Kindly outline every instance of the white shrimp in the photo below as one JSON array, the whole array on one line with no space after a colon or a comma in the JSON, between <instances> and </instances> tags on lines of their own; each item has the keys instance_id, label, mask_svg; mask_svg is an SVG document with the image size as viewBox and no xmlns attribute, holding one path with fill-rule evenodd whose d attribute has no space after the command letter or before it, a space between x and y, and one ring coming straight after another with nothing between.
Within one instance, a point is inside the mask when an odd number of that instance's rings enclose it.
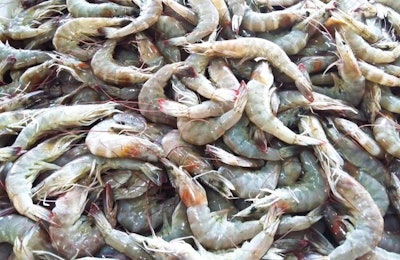
<instances>
[{"instance_id":1,"label":"white shrimp","mask_svg":"<svg viewBox=\"0 0 400 260\"><path fill-rule=\"evenodd\" d=\"M247 85L249 89L248 102L245 108L246 113L251 122L264 131L273 135L279 139L289 144L308 145L314 145L323 143L320 140L306 136L297 134L283 124L272 112L270 105L271 94L277 89L272 86L273 80L269 79L268 85L264 84L257 80L259 78L258 74L265 73L265 75L273 75L267 63L261 63L257 70L253 72L253 79L249 81Z\"/></svg>"},{"instance_id":2,"label":"white shrimp","mask_svg":"<svg viewBox=\"0 0 400 260\"><path fill-rule=\"evenodd\" d=\"M113 119L108 119L99 123L91 128L85 140L85 142L92 154L108 158L131 158L140 159L146 161L157 161L159 157L163 157L163 150L161 146L147 139L133 135L122 135L112 131L120 129L125 130L129 130L129 126L120 125Z\"/></svg>"},{"instance_id":3,"label":"white shrimp","mask_svg":"<svg viewBox=\"0 0 400 260\"><path fill-rule=\"evenodd\" d=\"M20 214L28 217L33 220L43 219L50 222L50 211L47 209L41 206L33 204L31 189L33 183L41 171L52 169L58 169L59 166L49 163L57 158L70 148L70 145L80 139L83 136L71 135L66 135L62 137L57 136L46 140L30 150L17 159L7 174L5 182L7 189L7 193L15 208Z\"/></svg>"},{"instance_id":4,"label":"white shrimp","mask_svg":"<svg viewBox=\"0 0 400 260\"><path fill-rule=\"evenodd\" d=\"M225 132L237 123L240 119L245 108L247 100L247 93L248 91L246 86L242 85L239 90L238 96L232 109L223 114L219 117L215 118L209 118L205 120L199 120L195 121L189 118L178 118L177 127L181 133L182 139L189 143L197 145L202 145L210 143L216 140L222 136Z\"/></svg>"},{"instance_id":5,"label":"white shrimp","mask_svg":"<svg viewBox=\"0 0 400 260\"><path fill-rule=\"evenodd\" d=\"M399 134L397 128L397 123L393 120L391 116L385 115L377 118L373 125L373 132L375 139L386 152L400 159L400 139Z\"/></svg>"},{"instance_id":6,"label":"white shrimp","mask_svg":"<svg viewBox=\"0 0 400 260\"><path fill-rule=\"evenodd\" d=\"M329 259L355 259L367 253L375 248L380 241L383 233L383 218L377 206L369 194L362 185L347 173L337 168L331 170L333 173L328 180L330 184L333 193L348 210L354 229L347 232L345 241L333 250L329 255Z\"/></svg>"},{"instance_id":7,"label":"white shrimp","mask_svg":"<svg viewBox=\"0 0 400 260\"><path fill-rule=\"evenodd\" d=\"M238 38L238 39L219 41L207 42L195 44L189 44L185 47L188 51L203 54L209 56L218 56L230 58L248 59L261 58L265 59L288 76L293 79L298 89L308 100L313 101L312 86L310 81L298 67L278 45L270 41L263 39L251 37Z\"/></svg>"}]
</instances>

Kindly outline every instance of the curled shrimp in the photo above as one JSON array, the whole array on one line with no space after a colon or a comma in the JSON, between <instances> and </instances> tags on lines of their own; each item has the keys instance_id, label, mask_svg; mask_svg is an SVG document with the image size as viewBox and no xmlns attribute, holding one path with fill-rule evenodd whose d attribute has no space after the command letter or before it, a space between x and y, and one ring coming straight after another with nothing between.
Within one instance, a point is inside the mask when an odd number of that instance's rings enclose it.
<instances>
[{"instance_id":1,"label":"curled shrimp","mask_svg":"<svg viewBox=\"0 0 400 260\"><path fill-rule=\"evenodd\" d=\"M103 27L99 29L105 36L107 38L120 38L132 34L143 31L147 29L151 26L156 23L161 14L163 10L162 1L160 0L138 0L140 8L140 13L138 17L131 19L129 24L121 28L113 28L107 26L112 26L112 24L108 25L104 25Z\"/></svg>"},{"instance_id":2,"label":"curled shrimp","mask_svg":"<svg viewBox=\"0 0 400 260\"><path fill-rule=\"evenodd\" d=\"M383 218L378 208L365 188L347 173L335 167L329 181L333 193L348 210L348 214L350 214L351 220L354 226L353 230L347 232L345 241L333 250L329 255L330 259L354 259L363 255L374 249L378 244L381 239L383 231Z\"/></svg>"},{"instance_id":3,"label":"curled shrimp","mask_svg":"<svg viewBox=\"0 0 400 260\"><path fill-rule=\"evenodd\" d=\"M91 60L91 67L94 74L100 79L106 82L117 85L126 86L130 86L139 83L144 82L149 79L153 75L145 70L132 66L122 66L116 63L116 62L113 58L113 52L117 45L117 41L112 39L106 41L102 47L96 51Z\"/></svg>"},{"instance_id":4,"label":"curled shrimp","mask_svg":"<svg viewBox=\"0 0 400 260\"><path fill-rule=\"evenodd\" d=\"M106 26L117 26L123 24L128 19L124 18L116 18L94 17L81 17L77 18L71 19L66 22L58 27L55 33L52 41L54 46L57 51L65 54L69 54L74 56L82 61L86 61L90 59L97 50L94 48L84 49L79 45L83 42L89 42L94 41L89 37L101 36L100 28L104 28Z\"/></svg>"},{"instance_id":5,"label":"curled shrimp","mask_svg":"<svg viewBox=\"0 0 400 260\"><path fill-rule=\"evenodd\" d=\"M132 15L136 12L136 8L132 7L119 5L115 3L110 2L98 3L90 3L85 0L67 0L66 3L68 11L73 17L110 17L123 16Z\"/></svg>"},{"instance_id":6,"label":"curled shrimp","mask_svg":"<svg viewBox=\"0 0 400 260\"><path fill-rule=\"evenodd\" d=\"M214 31L215 31L218 25L219 19L219 15L217 10L213 3L209 0L189 0L190 5L197 15L198 21L194 29L186 35L184 36L173 38L166 40L166 44L176 46L183 45L189 43L194 43L209 35Z\"/></svg>"},{"instance_id":7,"label":"curled shrimp","mask_svg":"<svg viewBox=\"0 0 400 260\"><path fill-rule=\"evenodd\" d=\"M251 37L246 37L230 40L207 42L195 44L189 44L185 47L189 52L193 52L203 54L207 56L218 56L230 58L248 59L257 58L263 58L265 59L288 76L293 79L298 89L308 100L313 101L312 88L311 82L297 66L278 45L270 41L263 39Z\"/></svg>"},{"instance_id":8,"label":"curled shrimp","mask_svg":"<svg viewBox=\"0 0 400 260\"><path fill-rule=\"evenodd\" d=\"M235 125L240 119L245 107L247 100L247 88L244 83L240 88L238 96L232 109L223 114L219 117L215 118L209 118L205 120L199 120L195 121L189 118L178 118L177 125L182 137L186 142L197 145L202 145L210 143L216 140L222 136L227 130Z\"/></svg>"},{"instance_id":9,"label":"curled shrimp","mask_svg":"<svg viewBox=\"0 0 400 260\"><path fill-rule=\"evenodd\" d=\"M33 220L43 219L50 222L50 211L42 206L33 204L31 190L33 182L42 170L57 169L59 166L49 163L54 160L70 148L70 145L82 137L81 136L71 135L66 135L62 137L57 136L46 140L30 150L17 159L8 173L5 181L7 189L7 193L15 208L20 214L28 217Z\"/></svg>"},{"instance_id":10,"label":"curled shrimp","mask_svg":"<svg viewBox=\"0 0 400 260\"><path fill-rule=\"evenodd\" d=\"M239 155L254 159L261 159L271 161L277 161L282 160L293 155L297 153L297 149L293 146L284 147L279 149L269 147L265 149L261 149L255 140L251 136L249 132L248 128L250 121L244 114L237 124L228 130L223 136L224 143L233 151Z\"/></svg>"},{"instance_id":11,"label":"curled shrimp","mask_svg":"<svg viewBox=\"0 0 400 260\"><path fill-rule=\"evenodd\" d=\"M242 217L262 213L267 208L274 204L286 212L303 212L311 210L315 208L325 201L328 196L328 186L325 182L323 170L318 164L315 157L311 152L306 150L299 154L305 174L301 180L294 185L288 187L284 187L269 191L271 194L264 197L253 199L253 204L237 213L235 216Z\"/></svg>"},{"instance_id":12,"label":"curled shrimp","mask_svg":"<svg viewBox=\"0 0 400 260\"><path fill-rule=\"evenodd\" d=\"M159 104L159 99L165 99L164 89L172 76L175 74L184 74L190 77L194 75L194 72L192 67L184 64L183 62L168 64L161 68L148 79L143 85L140 92L138 97L140 113L149 120L153 122L161 123L175 126L176 120L174 117L168 116L161 112Z\"/></svg>"},{"instance_id":13,"label":"curled shrimp","mask_svg":"<svg viewBox=\"0 0 400 260\"><path fill-rule=\"evenodd\" d=\"M177 191L182 201L187 206L187 216L190 227L195 237L201 244L207 248L216 249L223 249L230 248L244 241L253 237L262 230L262 224L257 220L252 220L244 222L234 222L228 221L226 214L219 216L211 212L209 207L206 193L203 187L198 182L194 180L182 169L177 167L166 159L161 159L167 169L170 179ZM209 229L212 227L212 231Z\"/></svg>"},{"instance_id":14,"label":"curled shrimp","mask_svg":"<svg viewBox=\"0 0 400 260\"><path fill-rule=\"evenodd\" d=\"M158 145L147 139L133 135L123 135L113 132L113 129L118 130L119 128L129 130L129 128L119 124L113 119L108 119L99 123L91 128L85 140L85 142L92 154L108 158L135 158L147 161L157 161L159 157L163 157L163 149Z\"/></svg>"},{"instance_id":15,"label":"curled shrimp","mask_svg":"<svg viewBox=\"0 0 400 260\"><path fill-rule=\"evenodd\" d=\"M322 141L306 136L297 134L283 124L273 113L270 105L271 95L276 89L271 85L273 84L272 73L267 63L262 63L258 69L253 72L253 79L248 82L247 86L249 89L249 99L246 105L245 110L249 120L262 130L273 135L279 139L289 144L308 145L314 145L322 143ZM269 75L270 79L264 84L256 79L260 76L257 76L263 72L267 72L262 75ZM264 122L270 122L267 124Z\"/></svg>"},{"instance_id":16,"label":"curled shrimp","mask_svg":"<svg viewBox=\"0 0 400 260\"><path fill-rule=\"evenodd\" d=\"M375 139L386 152L396 157L396 158L400 158L400 139L399 134L396 128L397 124L390 115L385 115L378 117L375 121L373 125L373 132Z\"/></svg>"},{"instance_id":17,"label":"curled shrimp","mask_svg":"<svg viewBox=\"0 0 400 260\"><path fill-rule=\"evenodd\" d=\"M396 113L400 113L400 98L396 95L394 95L390 88L381 86L379 87L381 96L380 97L379 103L381 107L390 112Z\"/></svg>"}]
</instances>

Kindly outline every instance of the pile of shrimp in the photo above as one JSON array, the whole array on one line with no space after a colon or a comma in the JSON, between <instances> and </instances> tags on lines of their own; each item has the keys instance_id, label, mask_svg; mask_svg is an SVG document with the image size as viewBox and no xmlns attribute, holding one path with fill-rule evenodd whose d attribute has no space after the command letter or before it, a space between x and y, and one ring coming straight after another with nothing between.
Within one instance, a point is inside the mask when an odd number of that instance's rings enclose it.
<instances>
[{"instance_id":1,"label":"pile of shrimp","mask_svg":"<svg viewBox=\"0 0 400 260\"><path fill-rule=\"evenodd\" d=\"M398 123L400 107L400 0L114 0L110 1L60 0L22 0L18 1L2 1L0 24L0 258L5 259L350 259L400 259L400 140Z\"/></svg>"}]
</instances>

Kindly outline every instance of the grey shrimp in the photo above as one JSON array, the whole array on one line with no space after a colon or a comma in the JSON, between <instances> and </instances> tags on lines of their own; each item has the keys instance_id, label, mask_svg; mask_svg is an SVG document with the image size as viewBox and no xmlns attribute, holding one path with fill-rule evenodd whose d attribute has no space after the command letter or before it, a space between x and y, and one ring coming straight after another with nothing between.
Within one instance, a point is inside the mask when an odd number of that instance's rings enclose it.
<instances>
[{"instance_id":1,"label":"grey shrimp","mask_svg":"<svg viewBox=\"0 0 400 260\"><path fill-rule=\"evenodd\" d=\"M176 123L176 119L171 116L167 116L160 111L159 99L165 99L164 89L167 85L171 77L176 74L183 74L189 77L191 77L196 74L191 66L186 65L182 61L177 63L167 64L161 68L148 79L143 85L139 94L138 98L140 113L149 120L153 122L161 123L170 125L174 126Z\"/></svg>"},{"instance_id":2,"label":"grey shrimp","mask_svg":"<svg viewBox=\"0 0 400 260\"><path fill-rule=\"evenodd\" d=\"M213 3L209 0L189 0L188 2L197 15L198 19L198 22L193 30L186 35L181 37L171 38L166 41L167 45L172 45L177 46L184 45L190 43L194 43L200 40L209 35L217 29L219 20L219 15L217 10Z\"/></svg>"},{"instance_id":3,"label":"grey shrimp","mask_svg":"<svg viewBox=\"0 0 400 260\"><path fill-rule=\"evenodd\" d=\"M290 146L279 148L275 148L269 147L264 150L260 148L256 141L251 136L248 127L250 122L247 116L244 114L237 124L228 130L223 136L223 140L226 145L233 151L237 154L250 158L255 159L261 159L269 161L278 161L283 160L288 157L292 156L298 152L298 149L294 146Z\"/></svg>"},{"instance_id":4,"label":"grey shrimp","mask_svg":"<svg viewBox=\"0 0 400 260\"><path fill-rule=\"evenodd\" d=\"M106 41L102 47L96 51L91 60L90 64L94 74L100 79L108 83L123 86L131 86L137 83L141 83L147 81L152 75L150 72L143 69L132 66L121 66L115 61L113 57L113 53L117 45L117 40L111 39Z\"/></svg>"},{"instance_id":5,"label":"grey shrimp","mask_svg":"<svg viewBox=\"0 0 400 260\"><path fill-rule=\"evenodd\" d=\"M42 170L57 169L59 166L49 163L57 158L70 148L70 145L80 139L83 136L70 135L66 135L62 137L57 136L46 140L30 150L17 159L7 174L5 182L7 189L7 193L14 206L19 213L32 219L35 220L43 219L50 222L50 211L47 209L41 206L33 204L31 189L34 181Z\"/></svg>"},{"instance_id":6,"label":"grey shrimp","mask_svg":"<svg viewBox=\"0 0 400 260\"><path fill-rule=\"evenodd\" d=\"M119 38L139 32L143 31L147 29L157 22L158 18L160 17L163 10L162 1L160 0L142 0L144 1L138 0L140 7L140 13L138 17L130 19L130 23L122 28L118 28L106 27L111 25L106 25L102 28L98 29L104 34L106 38Z\"/></svg>"},{"instance_id":7,"label":"grey shrimp","mask_svg":"<svg viewBox=\"0 0 400 260\"><path fill-rule=\"evenodd\" d=\"M207 144L216 140L222 136L228 129L232 127L240 120L241 116L244 111L246 105L248 89L245 85L241 85L238 96L232 109L223 114L219 117L215 118L209 118L206 120L202 120L194 121L189 118L178 118L177 125L179 131L182 137L186 142L197 145L202 145Z\"/></svg>"},{"instance_id":8,"label":"grey shrimp","mask_svg":"<svg viewBox=\"0 0 400 260\"><path fill-rule=\"evenodd\" d=\"M233 187L231 183L225 179L217 172L213 168L212 164L207 160L204 157L197 149L194 145L189 144L182 139L178 130L174 129L163 136L161 143L166 157L173 162L184 169L192 175L197 176L204 183L225 197L232 197L231 191Z\"/></svg>"},{"instance_id":9,"label":"grey shrimp","mask_svg":"<svg viewBox=\"0 0 400 260\"><path fill-rule=\"evenodd\" d=\"M276 234L279 235L284 235L290 232L301 231L310 228L311 226L322 218L322 210L321 206L319 206L312 210L307 213L306 215L302 216L297 215L295 216L287 215L283 215L282 214L280 223Z\"/></svg>"},{"instance_id":10,"label":"grey shrimp","mask_svg":"<svg viewBox=\"0 0 400 260\"><path fill-rule=\"evenodd\" d=\"M270 104L271 95L277 88L272 87L273 81L272 73L267 63L262 63L253 73L252 78L247 84L249 90L248 101L245 108L246 113L250 121L256 125L257 127L266 132L289 144L308 145L314 145L323 143L320 140L306 136L297 134L283 124L272 112ZM265 84L259 81L262 73L268 78ZM270 122L267 124L264 122Z\"/></svg>"},{"instance_id":11,"label":"grey shrimp","mask_svg":"<svg viewBox=\"0 0 400 260\"><path fill-rule=\"evenodd\" d=\"M379 87L381 95L380 98L379 103L382 108L390 112L395 113L400 113L400 98L396 95L394 95L389 87L385 87L381 86Z\"/></svg>"},{"instance_id":12,"label":"grey shrimp","mask_svg":"<svg viewBox=\"0 0 400 260\"><path fill-rule=\"evenodd\" d=\"M225 166L221 166L218 170L218 172L232 183L234 187L233 193L240 198L247 199L252 199L258 196L263 193L262 189L272 190L276 188L281 168L282 167L281 162L276 162L270 161L265 163L265 165L258 170L246 169L241 167Z\"/></svg>"},{"instance_id":13,"label":"grey shrimp","mask_svg":"<svg viewBox=\"0 0 400 260\"><path fill-rule=\"evenodd\" d=\"M282 49L280 46L270 41L263 39L251 37L244 37L242 38L230 40L207 42L195 44L190 44L185 47L189 52L193 52L203 54L207 56L218 56L223 57L244 59L263 58L265 59L288 76L293 79L298 89L309 101L313 101L312 86L310 81L298 67L295 63L292 62L288 56Z\"/></svg>"},{"instance_id":14,"label":"grey shrimp","mask_svg":"<svg viewBox=\"0 0 400 260\"><path fill-rule=\"evenodd\" d=\"M373 132L375 139L386 152L396 157L396 158L400 158L400 140L399 133L397 129L397 124L391 116L389 114L378 117L373 124Z\"/></svg>"},{"instance_id":15,"label":"grey shrimp","mask_svg":"<svg viewBox=\"0 0 400 260\"><path fill-rule=\"evenodd\" d=\"M101 36L101 32L98 30L107 26L117 26L122 24L126 22L128 18L117 18L95 17L80 17L71 19L66 22L58 27L54 35L52 42L56 50L59 52L72 55L82 61L86 61L92 58L97 49L92 47L88 49L84 48L80 45L83 42L89 42L93 41L89 37Z\"/></svg>"},{"instance_id":16,"label":"grey shrimp","mask_svg":"<svg viewBox=\"0 0 400 260\"><path fill-rule=\"evenodd\" d=\"M73 17L108 17L125 16L132 15L138 10L133 7L124 6L114 3L110 2L98 3L91 3L84 0L66 0L66 3L68 11Z\"/></svg>"},{"instance_id":17,"label":"grey shrimp","mask_svg":"<svg viewBox=\"0 0 400 260\"><path fill-rule=\"evenodd\" d=\"M328 196L328 185L325 180L324 173L313 154L309 151L306 150L299 154L305 174L300 181L293 185L288 187L284 187L269 191L271 194L264 197L253 199L253 204L239 212L234 216L243 217L258 214L263 212L272 205L275 204L281 209L288 213L297 212L305 212L314 209L326 200Z\"/></svg>"},{"instance_id":18,"label":"grey shrimp","mask_svg":"<svg viewBox=\"0 0 400 260\"><path fill-rule=\"evenodd\" d=\"M385 154L384 150L381 147L373 137L366 132L361 129L357 124L349 120L342 118L335 118L334 121L338 129L350 136L355 140L367 151L372 155L378 158L383 158Z\"/></svg>"},{"instance_id":19,"label":"grey shrimp","mask_svg":"<svg viewBox=\"0 0 400 260\"><path fill-rule=\"evenodd\" d=\"M351 217L354 229L346 233L346 240L329 254L329 259L354 259L363 255L374 249L378 244L381 239L383 231L383 218L378 208L368 192L352 177L347 173L337 168L335 168L329 180L333 193L348 210L348 213Z\"/></svg>"},{"instance_id":20,"label":"grey shrimp","mask_svg":"<svg viewBox=\"0 0 400 260\"><path fill-rule=\"evenodd\" d=\"M213 145L209 144L206 144L206 148L205 149L206 153L210 155L213 159L225 164L233 166L236 166L248 168L256 168L260 167L264 164L264 160L257 159L253 159L241 156L236 155L228 151L223 148Z\"/></svg>"},{"instance_id":21,"label":"grey shrimp","mask_svg":"<svg viewBox=\"0 0 400 260\"><path fill-rule=\"evenodd\" d=\"M40 251L55 252L51 245L50 239L46 231L36 222L24 216L16 214L11 214L9 215L0 217L0 227L1 231L0 242L15 245L15 241L19 241L22 240L23 246L25 250L34 251Z\"/></svg>"},{"instance_id":22,"label":"grey shrimp","mask_svg":"<svg viewBox=\"0 0 400 260\"><path fill-rule=\"evenodd\" d=\"M369 174L375 178L381 183L383 184L386 173L386 169L381 161L371 155L366 151L359 145L349 137L339 132L336 127L334 123L332 118L327 118L321 122L326 134L332 142L333 145L342 157L358 168L358 170Z\"/></svg>"},{"instance_id":23,"label":"grey shrimp","mask_svg":"<svg viewBox=\"0 0 400 260\"><path fill-rule=\"evenodd\" d=\"M108 103L88 105L58 106L48 110L34 118L31 122L24 127L17 137L12 146L17 146L25 149L31 146L41 137L49 131L75 127L78 126L87 126L101 118L120 111L115 108L117 103L108 102Z\"/></svg>"},{"instance_id":24,"label":"grey shrimp","mask_svg":"<svg viewBox=\"0 0 400 260\"><path fill-rule=\"evenodd\" d=\"M355 106L357 106L361 101L365 91L365 79L361 69L354 54L347 41L342 37L340 33L336 31L335 34L335 39L337 51L340 59L336 64L340 77L341 78L334 78L335 86L330 88L320 88L314 87L314 90L323 94L339 99L343 100Z\"/></svg>"},{"instance_id":25,"label":"grey shrimp","mask_svg":"<svg viewBox=\"0 0 400 260\"><path fill-rule=\"evenodd\" d=\"M0 59L3 60L9 58L7 57L12 57L16 61L11 64L10 69L20 69L28 67L45 62L51 59L51 56L46 52L38 50L33 50L17 49L11 46L7 42L6 44L0 41Z\"/></svg>"},{"instance_id":26,"label":"grey shrimp","mask_svg":"<svg viewBox=\"0 0 400 260\"><path fill-rule=\"evenodd\" d=\"M51 238L52 244L59 254L69 259L76 257L81 257L87 255L92 255L105 245L104 240L97 227L93 225L92 220L83 214L87 201L90 187L80 186L75 186L57 198L55 202L55 206L52 210L51 223L49 227L49 234Z\"/></svg>"}]
</instances>

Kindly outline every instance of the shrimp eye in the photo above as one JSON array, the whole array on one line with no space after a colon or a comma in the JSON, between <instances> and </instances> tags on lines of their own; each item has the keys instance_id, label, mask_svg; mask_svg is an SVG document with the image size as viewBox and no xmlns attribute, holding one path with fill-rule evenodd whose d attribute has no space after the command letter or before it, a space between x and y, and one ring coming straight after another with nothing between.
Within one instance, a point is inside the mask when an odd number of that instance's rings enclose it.
<instances>
[{"instance_id":1,"label":"shrimp eye","mask_svg":"<svg viewBox=\"0 0 400 260\"><path fill-rule=\"evenodd\" d=\"M345 41L341 41L342 44L345 45L346 45L346 42Z\"/></svg>"}]
</instances>

